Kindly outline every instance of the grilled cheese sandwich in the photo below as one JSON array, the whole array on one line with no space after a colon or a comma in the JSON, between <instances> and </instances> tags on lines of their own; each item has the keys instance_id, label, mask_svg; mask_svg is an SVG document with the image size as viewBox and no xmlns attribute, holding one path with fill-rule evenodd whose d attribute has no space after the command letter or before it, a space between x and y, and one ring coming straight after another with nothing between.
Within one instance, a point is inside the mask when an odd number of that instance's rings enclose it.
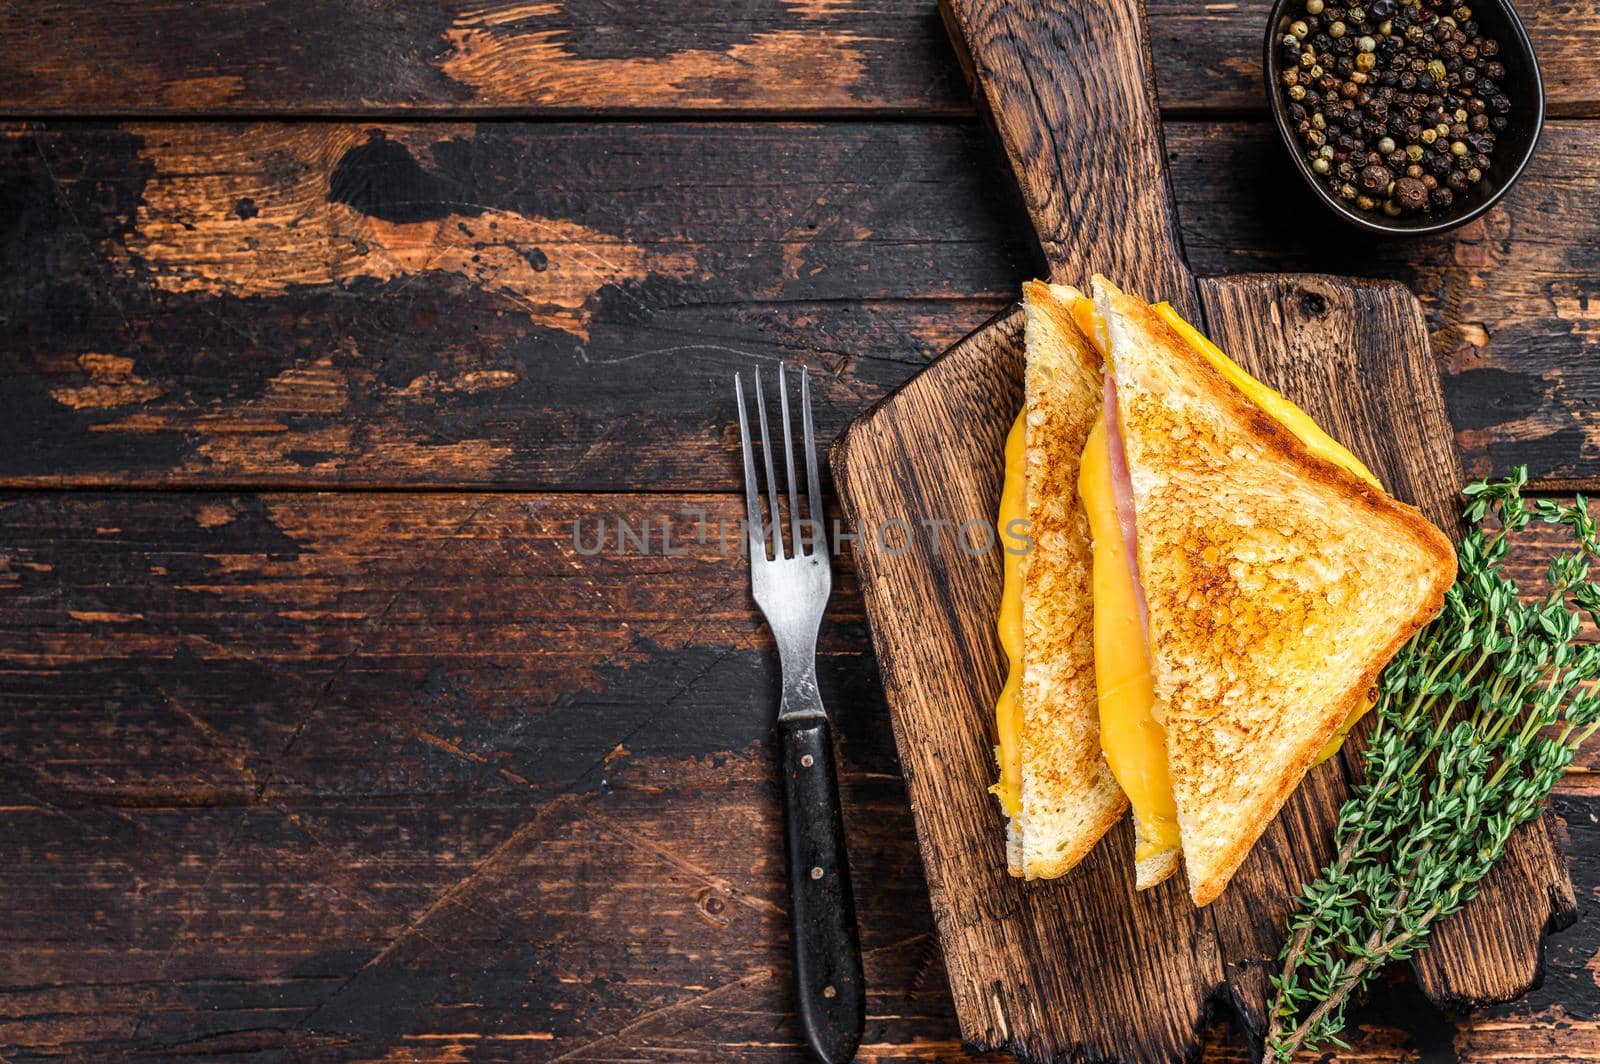
<instances>
[{"instance_id":1,"label":"grilled cheese sandwich","mask_svg":"<svg viewBox=\"0 0 1600 1064\"><path fill-rule=\"evenodd\" d=\"M1453 557L1446 542L1443 562L1437 549L1443 537L1412 510L1388 499L1373 473L1294 404L1244 371L1166 304L1148 307L1098 280L1096 301L1059 286L1029 285L1029 304L1059 303L1047 314L1029 306L1029 347L1032 354L1036 321L1057 329L1067 322L1080 344L1094 349L1108 369L1102 401L1077 464L1076 490L1090 537L1095 703L1098 740L1111 776L1133 806L1136 832L1136 883L1142 890L1172 874L1190 836L1204 849L1204 832L1197 826L1185 827L1181 800L1196 789L1173 782L1198 762L1190 699L1173 682L1184 670L1172 668L1165 646L1152 644L1143 593L1143 570L1150 556L1151 532L1140 527L1134 478L1150 482L1169 471L1131 462L1118 422L1124 403L1117 400L1118 366L1139 363L1139 357L1116 358L1118 344L1127 349L1130 314L1161 329L1156 354L1186 363L1201 389L1221 390L1233 397L1233 416L1248 408L1265 414L1284 439L1294 440L1298 459L1336 471L1344 489L1387 502L1412 536L1410 560L1421 574L1404 635L1438 610L1430 596L1453 576ZM997 709L1001 782L997 787L1015 830L1022 807L1023 782L1045 767L1033 765L1017 724L1030 712L1020 679L1037 660L1030 660L1020 621L1030 603L1021 577L1027 559L1008 560L999 629L1012 673ZM1370 688L1382 661L1366 667L1333 716L1329 706L1317 707L1314 758L1282 766L1272 814L1311 764L1335 753L1351 726L1371 704ZM1030 411L1026 404L1007 442L1007 483L997 523L1004 529L1027 517L1026 471ZM1224 559L1227 542L1200 545L1193 570L1251 569L1250 557ZM1198 882L1190 859L1191 892L1200 905L1214 898L1239 862L1223 870L1203 864L1205 880ZM1286 600L1270 565L1266 576L1250 575L1256 583L1241 605L1253 608L1252 595L1270 608L1275 596ZM1140 400L1131 408L1140 442L1147 436L1144 377L1128 377ZM1166 714L1174 704L1180 708L1180 738L1168 735ZM1271 815L1257 817L1242 829L1252 843ZM1234 620L1234 605L1217 603L1217 618ZM1161 402L1181 404L1182 389L1174 389ZM1249 842L1229 853L1241 860ZM1028 868L1013 861L1012 871L1029 875ZM1186 608L1204 610L1208 602L1191 603ZM1048 438L1048 426L1039 425L1039 438ZM1171 628L1160 616L1157 631ZM1157 550L1184 546L1161 542ZM1170 425L1181 438L1187 427ZM1215 727L1202 740L1216 741ZM1210 655L1218 665L1227 655ZM1217 785L1213 771L1206 786ZM1289 665L1292 654L1277 663ZM1022 485L1013 479L1022 470Z\"/></svg>"}]
</instances>

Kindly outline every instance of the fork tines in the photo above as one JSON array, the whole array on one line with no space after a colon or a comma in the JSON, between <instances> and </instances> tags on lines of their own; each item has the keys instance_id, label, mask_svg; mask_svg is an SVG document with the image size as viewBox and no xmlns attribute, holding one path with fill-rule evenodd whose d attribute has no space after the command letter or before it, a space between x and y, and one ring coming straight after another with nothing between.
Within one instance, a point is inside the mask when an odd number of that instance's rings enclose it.
<instances>
[{"instance_id":1,"label":"fork tines","mask_svg":"<svg viewBox=\"0 0 1600 1064\"><path fill-rule=\"evenodd\" d=\"M752 445L741 373L734 374L743 460L747 507L747 537L754 556L777 558L812 555L822 541L823 515L809 387L809 372L803 368L799 371L801 418L808 503L807 517L802 519L796 475L795 448L787 389L787 367L780 363L778 379L792 553L785 552L777 482L767 411L759 369L755 374L755 393L766 487L767 517L763 519L760 489Z\"/></svg>"}]
</instances>

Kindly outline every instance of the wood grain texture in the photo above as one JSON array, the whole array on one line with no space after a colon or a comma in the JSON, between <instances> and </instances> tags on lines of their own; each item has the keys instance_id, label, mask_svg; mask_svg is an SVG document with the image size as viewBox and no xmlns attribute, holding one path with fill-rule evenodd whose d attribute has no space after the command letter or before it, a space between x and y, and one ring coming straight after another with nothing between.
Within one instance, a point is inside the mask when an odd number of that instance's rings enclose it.
<instances>
[{"instance_id":1,"label":"wood grain texture","mask_svg":"<svg viewBox=\"0 0 1600 1064\"><path fill-rule=\"evenodd\" d=\"M788 358L818 370L821 428L830 434L1014 298L1021 281L1040 272L1025 216L1002 199L1003 163L969 124L353 125L321 123L226 127L185 124L14 128L0 136L0 398L15 416L0 421L0 481L15 485L404 485L616 489L647 483L702 490L736 489L739 472L723 448L730 407L720 384L733 369ZM1261 269L1336 271L1401 280L1421 296L1469 474L1482 475L1525 461L1545 483L1600 484L1600 365L1590 355L1600 318L1593 265L1581 249L1600 244L1600 129L1555 122L1526 178L1488 218L1450 236L1353 245L1306 203L1230 179L1232 173L1276 173L1271 130L1241 123L1169 123L1165 131L1187 252L1202 275Z\"/></svg>"},{"instance_id":2,"label":"wood grain texture","mask_svg":"<svg viewBox=\"0 0 1600 1064\"><path fill-rule=\"evenodd\" d=\"M228 1057L441 1060L647 1059L795 1061L799 1043L789 989L779 807L767 715L752 712L752 692L778 690L773 648L752 602L734 591L737 566L697 544L691 507L732 525L744 505L736 495L28 493L0 497L0 800L6 823L0 898L0 1055L9 1060ZM889 724L850 567L841 561L819 673L841 729L841 786L867 959L867 1061L964 1061ZM1600 1047L1600 995L1592 973L1600 922L1589 919L1553 939L1544 988L1522 1002L1449 1020L1397 983L1358 1016L1352 1060L1586 1060ZM1600 747L1581 756L1556 800L1584 897L1600 886ZM683 521L682 555L573 552L571 524L620 518ZM1537 528L1513 570L1531 592L1555 537ZM1221 1022L1207 1030L1204 1060L1240 1064L1244 1044Z\"/></svg>"},{"instance_id":3,"label":"wood grain texture","mask_svg":"<svg viewBox=\"0 0 1600 1064\"><path fill-rule=\"evenodd\" d=\"M1160 122L1141 0L1076 5L1029 0L940 0L940 8L984 119L995 131L1054 282L1082 285L1095 272L1111 273L1131 289L1170 301L1182 314L1197 311L1193 283L1183 262L1165 169Z\"/></svg>"},{"instance_id":4,"label":"wood grain texture","mask_svg":"<svg viewBox=\"0 0 1600 1064\"><path fill-rule=\"evenodd\" d=\"M596 115L652 113L941 114L970 112L936 16L927 0L720 0L639 5L587 0L386 3L379 14L358 0L333 0L310 11L295 3L212 2L196 7L179 0L153 0L140 4L84 4L66 0L36 0L0 8L0 108L10 115L387 114L402 113ZM1265 3L1197 5L1186 0L1153 0L1148 4L1157 81L1166 107L1179 112L1261 112L1260 55ZM1594 115L1600 107L1592 61L1600 42L1600 16L1590 5L1563 0L1522 11L1542 62L1552 111L1562 115Z\"/></svg>"}]
</instances>

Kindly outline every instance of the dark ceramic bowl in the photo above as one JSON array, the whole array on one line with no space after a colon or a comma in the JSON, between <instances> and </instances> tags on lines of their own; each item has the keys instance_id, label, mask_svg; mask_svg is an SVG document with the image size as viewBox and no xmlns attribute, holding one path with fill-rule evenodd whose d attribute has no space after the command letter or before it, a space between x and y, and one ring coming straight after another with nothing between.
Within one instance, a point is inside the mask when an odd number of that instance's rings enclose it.
<instances>
[{"instance_id":1,"label":"dark ceramic bowl","mask_svg":"<svg viewBox=\"0 0 1600 1064\"><path fill-rule=\"evenodd\" d=\"M1278 23L1290 10L1301 11L1304 0L1275 0L1267 23L1264 66L1269 107L1281 141L1301 177L1317 198L1331 211L1349 223L1370 232L1395 235L1416 235L1442 232L1459 226L1487 212L1520 176L1533 153L1543 125L1545 108L1542 81L1534 49L1516 12L1507 0L1467 0L1483 36L1499 41L1501 48L1497 58L1507 69L1500 83L1512 103L1508 127L1497 135L1496 147L1487 174L1449 209L1390 217L1380 212L1363 212L1342 200L1312 169L1288 116L1288 102L1282 91Z\"/></svg>"}]
</instances>

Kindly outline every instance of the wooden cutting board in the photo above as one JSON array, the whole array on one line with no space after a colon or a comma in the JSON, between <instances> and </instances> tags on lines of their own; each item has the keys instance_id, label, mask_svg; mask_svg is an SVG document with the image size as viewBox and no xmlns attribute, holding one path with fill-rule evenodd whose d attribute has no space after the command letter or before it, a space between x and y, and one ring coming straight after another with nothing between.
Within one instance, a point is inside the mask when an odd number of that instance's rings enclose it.
<instances>
[{"instance_id":1,"label":"wooden cutting board","mask_svg":"<svg viewBox=\"0 0 1600 1064\"><path fill-rule=\"evenodd\" d=\"M1074 872L1054 882L1022 883L1005 872L1002 816L986 788L995 776L992 707L1006 668L993 630L1001 581L1000 555L962 548L947 529L963 526L978 547L997 509L1005 434L1021 403L1022 314L1013 309L972 334L855 422L834 446L832 465L843 508L860 536L854 553L912 804L933 906L965 1041L980 1049L1006 1049L1030 1060L1101 1059L1144 1062L1191 1058L1215 1002L1228 1001L1250 1040L1259 1045L1268 988L1266 977L1293 894L1329 857L1335 813L1359 764L1360 732L1342 756L1312 771L1216 904L1196 911L1179 876L1142 895L1131 888L1132 824L1125 819ZM1168 184L1141 4L1133 0L943 0L945 20L1011 167L1053 280L1083 286L1096 270L1151 300L1168 299L1250 371L1284 392L1366 462L1396 495L1420 506L1441 527L1456 530L1462 472L1419 304L1399 285L1302 274L1194 279L1183 263ZM1440 1005L1469 1006L1519 997L1540 978L1543 933L1575 918L1573 891L1545 818L1521 829L1478 900L1443 926L1414 966L1423 992Z\"/></svg>"}]
</instances>

